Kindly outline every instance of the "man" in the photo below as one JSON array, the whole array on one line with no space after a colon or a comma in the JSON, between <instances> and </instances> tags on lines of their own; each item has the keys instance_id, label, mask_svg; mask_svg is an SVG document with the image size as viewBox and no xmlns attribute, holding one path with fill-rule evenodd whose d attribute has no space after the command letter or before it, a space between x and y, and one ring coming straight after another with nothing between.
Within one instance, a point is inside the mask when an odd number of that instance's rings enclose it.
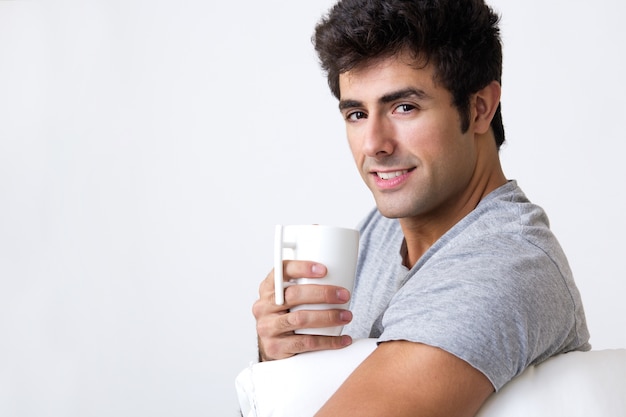
<instances>
[{"instance_id":1,"label":"man","mask_svg":"<svg viewBox=\"0 0 626 417\"><path fill-rule=\"evenodd\" d=\"M378 337L379 347L359 366L317 415L325 416L474 416L489 395L528 367L558 353L590 349L582 303L563 252L549 229L547 217L541 208L529 202L515 181L506 181L497 153L505 138L500 109L502 55L497 16L480 0L341 0L318 25L313 41L346 124L348 141L359 172L375 198L377 208L361 224L361 244L356 287L352 296L346 290L327 286L290 286L285 290L285 306L274 305L273 272L261 283L259 300L254 304L261 360L281 359L307 351L342 348L354 338ZM284 279L324 276L326 267L308 262L287 261L284 265ZM351 296L351 310L289 312L291 306L307 303L343 303ZM325 337L293 334L294 329L337 325L346 324L343 337Z\"/></svg>"}]
</instances>

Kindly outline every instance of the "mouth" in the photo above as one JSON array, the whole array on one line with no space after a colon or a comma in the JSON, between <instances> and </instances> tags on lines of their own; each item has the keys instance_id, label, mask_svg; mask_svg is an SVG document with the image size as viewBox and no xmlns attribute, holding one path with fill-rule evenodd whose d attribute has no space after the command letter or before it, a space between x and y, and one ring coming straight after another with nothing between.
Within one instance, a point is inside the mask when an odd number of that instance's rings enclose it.
<instances>
[{"instance_id":1,"label":"mouth","mask_svg":"<svg viewBox=\"0 0 626 417\"><path fill-rule=\"evenodd\" d=\"M406 169L402 170L390 172L375 172L375 173L378 177L379 178L383 180L390 180L401 176L407 174L410 170Z\"/></svg>"},{"instance_id":2,"label":"mouth","mask_svg":"<svg viewBox=\"0 0 626 417\"><path fill-rule=\"evenodd\" d=\"M415 167L410 169L404 169L393 171L372 171L371 174L374 179L374 183L377 188L382 191L385 190L391 191L399 188L403 186L409 179L411 172L415 170Z\"/></svg>"}]
</instances>

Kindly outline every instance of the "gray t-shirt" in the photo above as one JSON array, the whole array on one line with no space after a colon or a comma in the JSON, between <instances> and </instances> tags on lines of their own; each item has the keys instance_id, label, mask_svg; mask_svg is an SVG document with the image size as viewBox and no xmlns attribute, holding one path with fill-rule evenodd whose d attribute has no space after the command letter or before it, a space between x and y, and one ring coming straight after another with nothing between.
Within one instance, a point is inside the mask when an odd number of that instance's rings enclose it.
<instances>
[{"instance_id":1,"label":"gray t-shirt","mask_svg":"<svg viewBox=\"0 0 626 417\"><path fill-rule=\"evenodd\" d=\"M436 242L410 270L402 265L403 233L397 220L385 218L374 209L361 225L361 243L356 285L352 298L353 321L344 328L344 333L357 338L375 337L380 341L405 340L422 343L441 348L464 360L486 375L497 390L527 367L538 363L556 354L576 350L590 350L589 337L582 303L565 256L558 242L550 230L547 217L541 208L529 202L515 181L510 181L483 199L477 207Z\"/></svg>"}]
</instances>

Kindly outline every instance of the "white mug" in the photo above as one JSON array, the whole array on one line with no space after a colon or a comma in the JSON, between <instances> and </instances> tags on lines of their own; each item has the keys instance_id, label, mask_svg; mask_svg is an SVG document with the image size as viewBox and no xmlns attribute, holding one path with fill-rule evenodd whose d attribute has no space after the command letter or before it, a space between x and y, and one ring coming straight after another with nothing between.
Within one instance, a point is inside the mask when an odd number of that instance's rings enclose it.
<instances>
[{"instance_id":1,"label":"white mug","mask_svg":"<svg viewBox=\"0 0 626 417\"><path fill-rule=\"evenodd\" d=\"M275 301L278 306L284 304L284 288L291 285L304 284L333 285L345 288L352 293L355 280L359 241L359 230L323 225L277 225L275 231L274 260ZM322 278L300 278L284 282L283 275L283 260L304 260L317 262L327 266L327 275ZM336 326L325 328L301 329L295 332L299 334L307 334L337 336L341 334L343 326ZM349 303L343 304L308 304L296 306L290 310L311 310L344 309L348 307Z\"/></svg>"}]
</instances>

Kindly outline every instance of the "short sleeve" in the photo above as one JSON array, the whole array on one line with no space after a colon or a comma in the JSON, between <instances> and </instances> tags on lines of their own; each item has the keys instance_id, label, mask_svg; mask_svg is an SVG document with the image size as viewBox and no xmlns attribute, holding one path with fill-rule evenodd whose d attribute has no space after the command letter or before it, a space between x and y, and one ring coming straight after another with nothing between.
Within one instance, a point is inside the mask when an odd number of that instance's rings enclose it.
<instances>
[{"instance_id":1,"label":"short sleeve","mask_svg":"<svg viewBox=\"0 0 626 417\"><path fill-rule=\"evenodd\" d=\"M379 341L406 340L438 347L464 360L487 376L497 390L528 366L537 363L562 350L575 337L571 331L576 328L573 300L559 267L542 250L515 234L502 234L481 239L447 250L440 251L411 276L393 298L383 317L383 330Z\"/></svg>"}]
</instances>

